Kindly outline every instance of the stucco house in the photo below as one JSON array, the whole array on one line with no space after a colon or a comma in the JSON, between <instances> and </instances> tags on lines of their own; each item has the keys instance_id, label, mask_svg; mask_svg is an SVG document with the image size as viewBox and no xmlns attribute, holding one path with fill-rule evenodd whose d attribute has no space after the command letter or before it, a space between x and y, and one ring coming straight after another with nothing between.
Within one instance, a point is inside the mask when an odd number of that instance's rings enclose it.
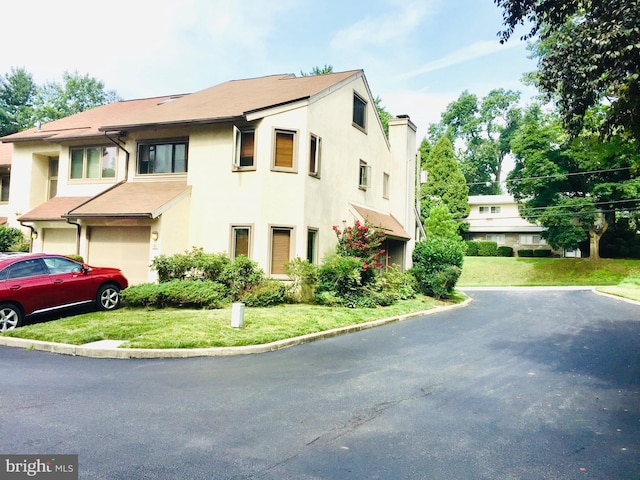
<instances>
[{"instance_id":1,"label":"stucco house","mask_svg":"<svg viewBox=\"0 0 640 480\"><path fill-rule=\"evenodd\" d=\"M4 225L8 223L10 217L15 218L15 215L11 215L11 208L9 204L10 182L11 166L13 147L11 144L0 143L0 225Z\"/></svg>"},{"instance_id":2,"label":"stucco house","mask_svg":"<svg viewBox=\"0 0 640 480\"><path fill-rule=\"evenodd\" d=\"M2 138L4 144L12 144L10 200L10 221L30 231L33 250L82 255L88 263L121 267L132 284L156 280L149 266L155 255L184 252L195 246L210 252L227 252L230 257L244 254L256 261L272 277L285 278L284 263L298 256L316 263L337 244L332 226L368 220L388 233L386 262L408 268L419 225L415 202L416 168L416 127L406 115L389 121L389 138L385 135L362 69L325 75L302 77L286 74L231 81L191 94L115 102Z\"/></svg>"},{"instance_id":3,"label":"stucco house","mask_svg":"<svg viewBox=\"0 0 640 480\"><path fill-rule=\"evenodd\" d=\"M504 195L487 195L469 196L470 213L466 220L469 225L468 231L465 235L465 240L493 241L500 245L512 247L515 255L519 249L550 249L541 235L544 230L542 226L531 223L520 216L518 204L511 195Z\"/></svg>"}]
</instances>

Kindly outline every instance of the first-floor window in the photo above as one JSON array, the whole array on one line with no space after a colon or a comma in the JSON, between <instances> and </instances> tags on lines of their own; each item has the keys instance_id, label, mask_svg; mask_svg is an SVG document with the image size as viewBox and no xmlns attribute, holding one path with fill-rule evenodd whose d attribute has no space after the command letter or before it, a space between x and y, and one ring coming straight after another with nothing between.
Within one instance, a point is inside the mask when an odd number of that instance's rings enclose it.
<instances>
[{"instance_id":1,"label":"first-floor window","mask_svg":"<svg viewBox=\"0 0 640 480\"><path fill-rule=\"evenodd\" d=\"M505 234L487 234L486 237L486 241L490 241L495 242L500 245L504 245L505 243Z\"/></svg>"},{"instance_id":2,"label":"first-floor window","mask_svg":"<svg viewBox=\"0 0 640 480\"><path fill-rule=\"evenodd\" d=\"M188 142L184 140L176 141L159 141L140 143L138 146L138 174L160 174L183 173L187 173L187 160Z\"/></svg>"},{"instance_id":3,"label":"first-floor window","mask_svg":"<svg viewBox=\"0 0 640 480\"><path fill-rule=\"evenodd\" d=\"M108 146L104 147L92 147L70 148L70 179L86 179L115 178L116 172L117 146Z\"/></svg>"},{"instance_id":4,"label":"first-floor window","mask_svg":"<svg viewBox=\"0 0 640 480\"><path fill-rule=\"evenodd\" d=\"M520 245L546 245L546 241L538 234L520 234Z\"/></svg>"},{"instance_id":5,"label":"first-floor window","mask_svg":"<svg viewBox=\"0 0 640 480\"><path fill-rule=\"evenodd\" d=\"M251 228L248 226L233 226L232 229L232 258L235 258L241 255L248 257L250 257L250 246Z\"/></svg>"},{"instance_id":6,"label":"first-floor window","mask_svg":"<svg viewBox=\"0 0 640 480\"><path fill-rule=\"evenodd\" d=\"M312 264L317 264L317 242L318 230L314 229L308 229L307 234L307 260Z\"/></svg>"},{"instance_id":7,"label":"first-floor window","mask_svg":"<svg viewBox=\"0 0 640 480\"><path fill-rule=\"evenodd\" d=\"M0 183L1 181L0 190L0 202L8 202L9 200L10 178L10 174L0 174Z\"/></svg>"},{"instance_id":8,"label":"first-floor window","mask_svg":"<svg viewBox=\"0 0 640 480\"><path fill-rule=\"evenodd\" d=\"M278 228L276 227L271 229L271 274L286 274L286 265L291 259L291 236L292 230L289 228Z\"/></svg>"},{"instance_id":9,"label":"first-floor window","mask_svg":"<svg viewBox=\"0 0 640 480\"><path fill-rule=\"evenodd\" d=\"M390 177L388 173L384 173L383 176L383 198L389 199L389 187Z\"/></svg>"}]
</instances>

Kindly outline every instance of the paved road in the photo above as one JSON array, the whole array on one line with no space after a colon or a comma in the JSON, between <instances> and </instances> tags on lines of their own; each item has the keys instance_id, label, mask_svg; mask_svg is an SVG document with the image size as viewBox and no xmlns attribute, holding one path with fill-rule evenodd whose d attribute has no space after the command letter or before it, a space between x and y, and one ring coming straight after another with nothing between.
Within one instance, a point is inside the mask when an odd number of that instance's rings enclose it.
<instances>
[{"instance_id":1,"label":"paved road","mask_svg":"<svg viewBox=\"0 0 640 480\"><path fill-rule=\"evenodd\" d=\"M469 307L261 355L169 360L112 360L72 357L0 346L0 453L79 454L81 479L530 479L640 479L640 307L584 291L472 291L473 302Z\"/></svg>"}]
</instances>

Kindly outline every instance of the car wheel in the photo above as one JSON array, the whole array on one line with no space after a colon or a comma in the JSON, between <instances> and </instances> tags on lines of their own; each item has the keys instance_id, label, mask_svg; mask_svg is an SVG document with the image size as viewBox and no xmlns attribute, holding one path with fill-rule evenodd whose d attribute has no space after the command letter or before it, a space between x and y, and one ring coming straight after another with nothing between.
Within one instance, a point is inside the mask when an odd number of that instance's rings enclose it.
<instances>
[{"instance_id":1,"label":"car wheel","mask_svg":"<svg viewBox=\"0 0 640 480\"><path fill-rule=\"evenodd\" d=\"M22 312L19 307L11 304L0 304L0 333L13 329L22 325L23 316Z\"/></svg>"},{"instance_id":2,"label":"car wheel","mask_svg":"<svg viewBox=\"0 0 640 480\"><path fill-rule=\"evenodd\" d=\"M120 288L115 285L111 284L107 284L100 287L97 293L97 302L99 310L114 310L119 306L120 302Z\"/></svg>"}]
</instances>

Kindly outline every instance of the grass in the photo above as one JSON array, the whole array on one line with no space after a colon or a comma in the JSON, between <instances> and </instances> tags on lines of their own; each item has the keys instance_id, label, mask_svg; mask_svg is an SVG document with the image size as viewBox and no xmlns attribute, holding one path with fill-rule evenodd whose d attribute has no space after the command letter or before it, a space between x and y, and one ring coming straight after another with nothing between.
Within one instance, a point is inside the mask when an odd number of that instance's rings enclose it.
<instances>
[{"instance_id":1,"label":"grass","mask_svg":"<svg viewBox=\"0 0 640 480\"><path fill-rule=\"evenodd\" d=\"M6 332L6 336L79 345L100 340L125 340L124 348L188 348L221 347L264 344L293 337L405 314L432 309L447 304L458 303L464 299L460 294L445 302L422 296L386 307L367 309L336 308L311 305L285 305L267 308L245 308L245 325L243 329L231 328L231 309L211 310L166 309L160 310L131 309L125 308L112 312L92 312L48 322L34 324Z\"/></svg>"},{"instance_id":2,"label":"grass","mask_svg":"<svg viewBox=\"0 0 640 480\"><path fill-rule=\"evenodd\" d=\"M231 328L231 309L213 310L166 309L154 310L124 308L113 312L92 312L47 322L37 323L7 332L6 336L79 345L100 340L125 340L124 348L190 348L221 347L264 344L293 337L405 314L428 310L447 304L458 303L464 299L461 294L445 302L422 296L387 307L368 309L335 308L311 305L283 305L278 307L245 309L245 327L241 329ZM603 259L596 262L584 259L479 257L466 257L458 286L598 286L600 291L640 301L640 260L619 260Z\"/></svg>"},{"instance_id":3,"label":"grass","mask_svg":"<svg viewBox=\"0 0 640 480\"><path fill-rule=\"evenodd\" d=\"M640 260L603 259L596 261L577 258L545 258L465 257L462 274L458 282L458 286L606 286L617 285L630 277L640 277Z\"/></svg>"}]
</instances>

